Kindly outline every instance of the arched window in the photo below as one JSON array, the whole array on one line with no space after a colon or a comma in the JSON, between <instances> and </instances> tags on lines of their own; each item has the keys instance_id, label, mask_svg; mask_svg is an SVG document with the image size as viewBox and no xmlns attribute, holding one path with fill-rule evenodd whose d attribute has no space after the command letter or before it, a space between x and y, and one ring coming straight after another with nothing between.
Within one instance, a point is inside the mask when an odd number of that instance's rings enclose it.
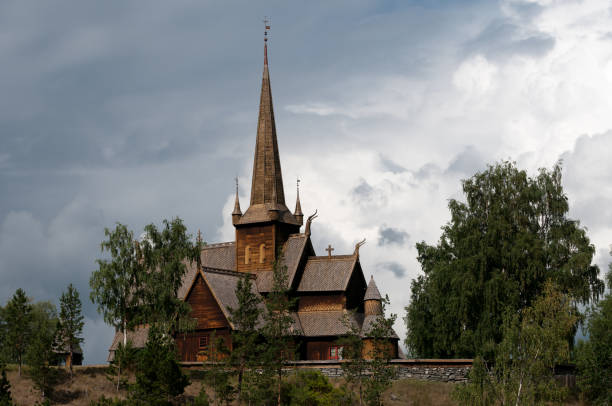
<instances>
[{"instance_id":1,"label":"arched window","mask_svg":"<svg viewBox=\"0 0 612 406\"><path fill-rule=\"evenodd\" d=\"M259 249L259 261L260 263L264 263L265 261L265 243L261 243Z\"/></svg>"},{"instance_id":2,"label":"arched window","mask_svg":"<svg viewBox=\"0 0 612 406\"><path fill-rule=\"evenodd\" d=\"M250 262L250 247L248 244L245 248L245 264L249 264Z\"/></svg>"}]
</instances>

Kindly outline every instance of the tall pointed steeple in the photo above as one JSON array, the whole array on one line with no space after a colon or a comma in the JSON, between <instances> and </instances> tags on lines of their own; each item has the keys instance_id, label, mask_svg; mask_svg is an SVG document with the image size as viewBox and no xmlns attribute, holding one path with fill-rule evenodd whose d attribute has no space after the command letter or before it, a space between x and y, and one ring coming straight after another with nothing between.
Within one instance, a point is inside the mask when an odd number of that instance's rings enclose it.
<instances>
[{"instance_id":1,"label":"tall pointed steeple","mask_svg":"<svg viewBox=\"0 0 612 406\"><path fill-rule=\"evenodd\" d=\"M296 205L294 213L295 218L299 221L300 224L304 223L303 222L303 213L301 207L299 192L299 187L300 179L297 179L296 183L297 185Z\"/></svg>"},{"instance_id":2,"label":"tall pointed steeple","mask_svg":"<svg viewBox=\"0 0 612 406\"><path fill-rule=\"evenodd\" d=\"M267 48L267 31L270 27L266 25L266 31L264 41L264 62L255 150L253 167L250 206L238 222L239 225L271 221L275 221L295 225L302 225L286 206L277 138L269 74Z\"/></svg>"},{"instance_id":3,"label":"tall pointed steeple","mask_svg":"<svg viewBox=\"0 0 612 406\"><path fill-rule=\"evenodd\" d=\"M239 201L239 189L238 178L237 176L235 180L236 184L236 189L235 202L234 209L232 213L232 219L234 224L236 224L239 220L242 215L242 214Z\"/></svg>"},{"instance_id":4,"label":"tall pointed steeple","mask_svg":"<svg viewBox=\"0 0 612 406\"><path fill-rule=\"evenodd\" d=\"M280 161L275 123L268 65L267 50L267 43L264 44L264 65L261 92L255 153L254 158L253 173L250 205L262 204L285 205L284 193Z\"/></svg>"}]
</instances>

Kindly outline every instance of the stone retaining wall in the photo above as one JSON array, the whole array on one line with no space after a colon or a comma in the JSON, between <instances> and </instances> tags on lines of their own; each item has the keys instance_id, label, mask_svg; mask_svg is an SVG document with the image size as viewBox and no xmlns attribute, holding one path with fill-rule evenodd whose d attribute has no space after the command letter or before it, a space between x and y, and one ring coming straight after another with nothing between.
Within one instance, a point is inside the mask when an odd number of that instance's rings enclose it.
<instances>
[{"instance_id":1,"label":"stone retaining wall","mask_svg":"<svg viewBox=\"0 0 612 406\"><path fill-rule=\"evenodd\" d=\"M390 362L395 367L397 372L396 379L408 378L424 380L430 380L446 382L461 382L466 381L472 364L472 359L445 360L435 359L421 359L417 360L413 359L409 360L397 359ZM334 378L342 377L343 373L341 366L342 361L295 361L290 364L294 367L286 370L288 374L293 368L304 369L312 369L320 371L323 375ZM200 362L192 362L190 363L183 363L183 367L196 368L205 366Z\"/></svg>"}]
</instances>

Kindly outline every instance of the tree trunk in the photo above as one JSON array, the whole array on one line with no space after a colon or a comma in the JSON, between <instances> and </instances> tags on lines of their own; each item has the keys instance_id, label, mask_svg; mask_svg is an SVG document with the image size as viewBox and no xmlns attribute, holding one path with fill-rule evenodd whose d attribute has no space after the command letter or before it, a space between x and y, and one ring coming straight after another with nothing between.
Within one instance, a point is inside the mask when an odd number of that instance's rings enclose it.
<instances>
[{"instance_id":1,"label":"tree trunk","mask_svg":"<svg viewBox=\"0 0 612 406\"><path fill-rule=\"evenodd\" d=\"M242 402L241 389L242 391L242 383L244 367L242 365L239 369L238 376L238 385L237 389L238 393L238 404L241 404Z\"/></svg>"},{"instance_id":2,"label":"tree trunk","mask_svg":"<svg viewBox=\"0 0 612 406\"><path fill-rule=\"evenodd\" d=\"M279 370L279 377L277 386L278 394L278 406L281 406L281 391L282 373L282 366Z\"/></svg>"}]
</instances>

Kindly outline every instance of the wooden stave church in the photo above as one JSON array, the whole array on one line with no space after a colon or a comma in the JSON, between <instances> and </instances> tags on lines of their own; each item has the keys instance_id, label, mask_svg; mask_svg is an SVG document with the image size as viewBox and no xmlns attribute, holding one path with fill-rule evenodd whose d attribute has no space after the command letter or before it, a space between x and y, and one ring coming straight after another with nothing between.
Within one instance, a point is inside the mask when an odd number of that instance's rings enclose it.
<instances>
[{"instance_id":1,"label":"wooden stave church","mask_svg":"<svg viewBox=\"0 0 612 406\"><path fill-rule=\"evenodd\" d=\"M245 213L241 212L237 185L232 221L235 228L235 241L206 245L202 248L200 266L190 263L177 295L191 305L193 318L197 320L195 331L178 334L175 338L180 360L184 362L206 361L211 334L222 338L231 350L231 332L234 328L230 316L230 309L238 306L235 290L238 281L247 271L254 279L253 292L264 300L272 288L272 271L275 260L287 268L290 294L297 299L297 311L292 313L293 320L292 333L296 342L297 356L299 360L326 360L341 359L341 350L336 343L339 337L349 332L342 319L348 313L354 326L359 328L367 350L370 339L368 332L376 318L382 314L382 297L373 278L367 284L359 259L359 242L351 255L336 255L316 256L310 237L310 225L316 214L308 218L304 231L300 232L304 217L302 212L298 187L295 209L293 213L286 207L272 100L266 42L264 48L264 64L252 180L250 204ZM146 325L128 332L128 339L136 349L145 346L149 330ZM108 361L113 361L115 351L124 337L118 330L109 349ZM389 339L392 349L393 358L397 358L399 337L394 333Z\"/></svg>"}]
</instances>

